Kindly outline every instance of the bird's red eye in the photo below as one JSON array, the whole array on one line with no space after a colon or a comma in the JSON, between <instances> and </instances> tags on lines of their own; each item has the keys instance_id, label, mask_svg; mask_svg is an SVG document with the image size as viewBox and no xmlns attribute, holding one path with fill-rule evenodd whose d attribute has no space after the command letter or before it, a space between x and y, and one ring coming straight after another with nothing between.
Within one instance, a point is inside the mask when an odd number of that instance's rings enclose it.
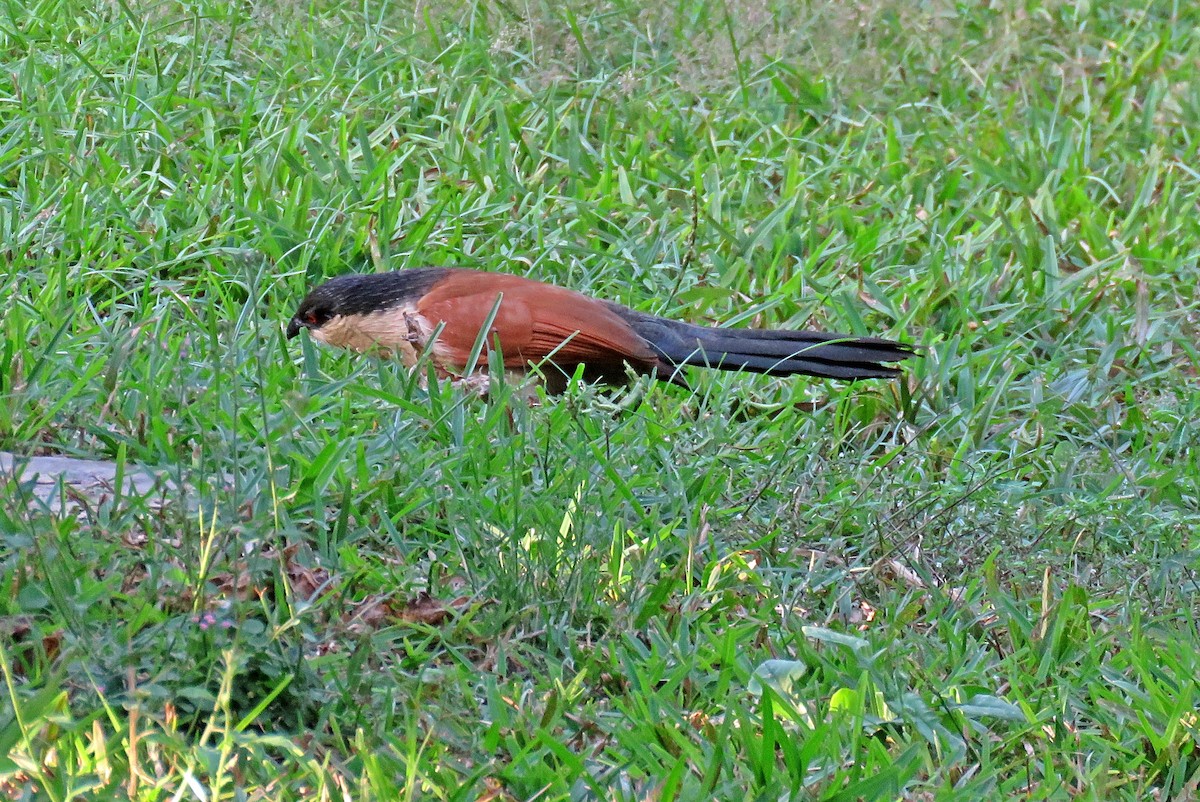
<instances>
[{"instance_id":1,"label":"bird's red eye","mask_svg":"<svg viewBox=\"0 0 1200 802\"><path fill-rule=\"evenodd\" d=\"M305 321L308 325L312 326L318 324L318 316L315 311L309 310L305 315Z\"/></svg>"}]
</instances>

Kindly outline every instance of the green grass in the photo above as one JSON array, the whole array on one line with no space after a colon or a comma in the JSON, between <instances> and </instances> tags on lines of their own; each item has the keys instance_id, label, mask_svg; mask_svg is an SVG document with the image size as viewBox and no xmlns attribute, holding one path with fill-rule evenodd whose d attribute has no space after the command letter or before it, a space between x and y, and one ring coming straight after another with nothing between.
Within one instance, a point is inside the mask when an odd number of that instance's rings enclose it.
<instances>
[{"instance_id":1,"label":"green grass","mask_svg":"<svg viewBox=\"0 0 1200 802\"><path fill-rule=\"evenodd\" d=\"M112 496L74 516L29 508L27 480L0 479L0 799L1193 799L1200 782L1196 528L1200 523L1200 394L1196 389L1200 13L1185 3L774 3L752 0L395 4L13 0L0 14L0 450L94 457L162 469L176 485L148 498ZM462 265L527 274L687 320L818 327L900 337L925 347L903 382L846 385L694 373L692 390L641 386L642 398L584 388L539 406L420 384L396 365L285 341L282 327L308 286L337 273L424 264Z\"/></svg>"}]
</instances>

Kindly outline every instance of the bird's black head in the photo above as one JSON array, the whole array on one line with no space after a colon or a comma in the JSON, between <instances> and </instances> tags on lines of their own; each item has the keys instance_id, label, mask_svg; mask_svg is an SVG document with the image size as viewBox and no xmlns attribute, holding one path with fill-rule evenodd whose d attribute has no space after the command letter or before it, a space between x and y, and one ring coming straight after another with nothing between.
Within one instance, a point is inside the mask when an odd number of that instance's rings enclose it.
<instances>
[{"instance_id":1,"label":"bird's black head","mask_svg":"<svg viewBox=\"0 0 1200 802\"><path fill-rule=\"evenodd\" d=\"M295 314L289 322L287 329L287 338L291 339L297 336L302 328L318 329L338 313L334 311L335 307L331 300L320 297L315 289L303 301Z\"/></svg>"},{"instance_id":2,"label":"bird's black head","mask_svg":"<svg viewBox=\"0 0 1200 802\"><path fill-rule=\"evenodd\" d=\"M334 278L314 288L302 302L288 324L287 335L289 339L298 335L301 329L318 330L333 318L340 316L366 315L387 310L409 301L414 301L429 291L433 285L451 270L444 268L420 268L373 274L348 274Z\"/></svg>"}]
</instances>

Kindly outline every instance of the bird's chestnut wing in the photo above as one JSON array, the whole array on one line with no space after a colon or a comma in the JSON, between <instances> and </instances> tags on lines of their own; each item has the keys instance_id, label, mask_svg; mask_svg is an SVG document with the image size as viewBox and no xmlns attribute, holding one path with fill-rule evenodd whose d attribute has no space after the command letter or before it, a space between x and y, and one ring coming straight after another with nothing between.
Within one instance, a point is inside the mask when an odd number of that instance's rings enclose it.
<instances>
[{"instance_id":1,"label":"bird's chestnut wing","mask_svg":"<svg viewBox=\"0 0 1200 802\"><path fill-rule=\"evenodd\" d=\"M500 297L500 304L493 321L487 346L498 341L507 367L517 368L549 358L557 365L583 364L601 368L620 366L624 362L646 372L658 364L657 356L646 342L606 304L573 291L517 276L458 270L436 283L418 303L418 311L432 326L443 325L436 350L444 360L464 368L481 329Z\"/></svg>"}]
</instances>

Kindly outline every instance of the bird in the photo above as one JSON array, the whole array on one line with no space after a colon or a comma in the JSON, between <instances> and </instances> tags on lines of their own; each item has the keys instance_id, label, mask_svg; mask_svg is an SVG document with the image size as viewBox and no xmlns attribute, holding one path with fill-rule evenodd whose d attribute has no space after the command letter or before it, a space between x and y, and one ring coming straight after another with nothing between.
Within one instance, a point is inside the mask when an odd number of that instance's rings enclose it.
<instances>
[{"instance_id":1,"label":"bird","mask_svg":"<svg viewBox=\"0 0 1200 802\"><path fill-rule=\"evenodd\" d=\"M489 351L498 349L505 372L520 376L537 371L549 392L561 392L581 368L584 382L623 384L636 374L685 385L681 371L687 366L782 376L800 375L847 380L895 378L901 371L895 364L915 355L913 346L887 339L798 330L707 327L639 312L617 303L518 275L464 268L420 267L380 273L340 275L314 287L302 301L285 329L289 341L306 329L312 339L327 345L385 357L398 357L411 369L427 354L438 377L468 382L486 392ZM490 323L488 335L480 347L480 331Z\"/></svg>"}]
</instances>

